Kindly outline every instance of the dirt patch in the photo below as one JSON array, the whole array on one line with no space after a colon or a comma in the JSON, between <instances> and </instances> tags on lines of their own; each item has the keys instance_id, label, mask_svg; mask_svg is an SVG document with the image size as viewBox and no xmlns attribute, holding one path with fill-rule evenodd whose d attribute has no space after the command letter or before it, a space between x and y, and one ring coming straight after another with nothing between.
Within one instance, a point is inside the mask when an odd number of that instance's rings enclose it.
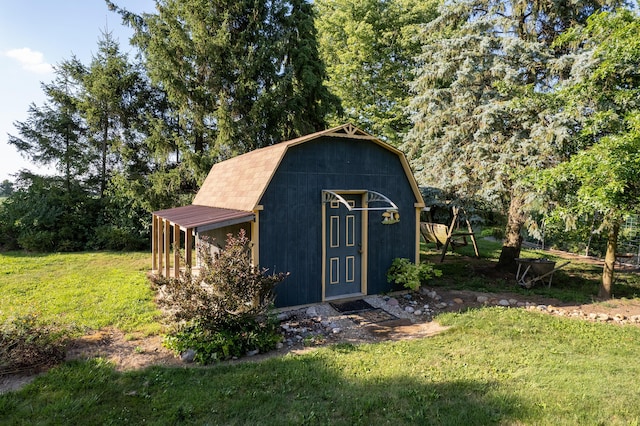
<instances>
[{"instance_id":1,"label":"dirt patch","mask_svg":"<svg viewBox=\"0 0 640 426\"><path fill-rule=\"evenodd\" d=\"M123 371L144 368L153 365L181 365L180 360L170 351L162 346L162 336L131 337L116 329L105 329L84 336L72 342L67 353L66 360L89 359L101 357L113 363L118 371Z\"/></svg>"}]
</instances>

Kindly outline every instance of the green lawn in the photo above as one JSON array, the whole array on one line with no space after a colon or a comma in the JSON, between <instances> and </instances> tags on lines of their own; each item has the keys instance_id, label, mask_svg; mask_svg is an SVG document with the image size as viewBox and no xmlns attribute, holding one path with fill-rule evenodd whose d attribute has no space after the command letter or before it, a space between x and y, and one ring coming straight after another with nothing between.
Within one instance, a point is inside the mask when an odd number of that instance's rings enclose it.
<instances>
[{"instance_id":1,"label":"green lawn","mask_svg":"<svg viewBox=\"0 0 640 426\"><path fill-rule=\"evenodd\" d=\"M116 372L112 366L100 360L72 363L57 367L20 391L0 396L0 416L5 424L254 424L280 425L321 424L351 425L392 424L485 425L489 424L618 425L638 424L640 420L640 389L637 385L640 363L634 362L640 350L640 329L565 319L517 309L488 308L459 314L448 314L437 319L453 328L438 336L416 340L357 346L346 344L319 349L303 355L292 355L256 363L218 365L210 368L154 368L126 373Z\"/></svg>"},{"instance_id":2,"label":"green lawn","mask_svg":"<svg viewBox=\"0 0 640 426\"><path fill-rule=\"evenodd\" d=\"M159 313L153 301L153 295L145 273L149 268L149 255L145 253L115 253L103 252L60 254L27 254L20 252L0 253L0 321L12 316L36 312L41 319L86 329L97 329L108 326L114 326L126 332L154 333L159 331L158 317Z\"/></svg>"},{"instance_id":3,"label":"green lawn","mask_svg":"<svg viewBox=\"0 0 640 426\"><path fill-rule=\"evenodd\" d=\"M49 371L18 392L0 395L0 423L5 424L290 424L395 424L544 424L563 425L585 424L624 425L640 423L640 390L636 382L640 369L636 359L640 349L640 327L618 326L557 317L520 309L486 308L458 314L443 314L435 320L452 327L441 335L422 339L366 345L344 344L317 349L302 355L289 355L260 362L184 368L157 367L122 373L102 359L66 363ZM145 273L148 267L147 253L96 253L33 255L0 253L0 307L3 316L36 311L45 319L93 329L112 325L130 332L157 332L160 326ZM473 272L469 259L459 254L447 256L443 286L520 291L514 283L496 282ZM587 297L598 271L577 263L559 276L551 291L566 296ZM630 276L618 284L627 292L635 289L637 279ZM500 250L483 241L481 249L484 253Z\"/></svg>"}]
</instances>

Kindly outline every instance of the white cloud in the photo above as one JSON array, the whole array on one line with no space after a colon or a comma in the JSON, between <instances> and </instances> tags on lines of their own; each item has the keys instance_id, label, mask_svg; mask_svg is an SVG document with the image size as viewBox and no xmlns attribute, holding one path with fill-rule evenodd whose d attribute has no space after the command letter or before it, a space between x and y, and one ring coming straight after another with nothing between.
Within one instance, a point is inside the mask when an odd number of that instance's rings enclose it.
<instances>
[{"instance_id":1,"label":"white cloud","mask_svg":"<svg viewBox=\"0 0 640 426\"><path fill-rule=\"evenodd\" d=\"M16 60L20 63L23 69L32 72L40 74L46 74L53 71L53 67L48 63L44 61L44 55L40 52L31 50L30 48L23 48L19 49L13 49L5 52L6 56Z\"/></svg>"}]
</instances>

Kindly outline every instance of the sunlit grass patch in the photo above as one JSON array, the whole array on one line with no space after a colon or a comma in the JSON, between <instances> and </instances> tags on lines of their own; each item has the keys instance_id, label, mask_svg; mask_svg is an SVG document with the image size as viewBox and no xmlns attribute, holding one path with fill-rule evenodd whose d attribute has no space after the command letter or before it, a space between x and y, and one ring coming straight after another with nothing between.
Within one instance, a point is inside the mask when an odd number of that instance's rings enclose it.
<instances>
[{"instance_id":1,"label":"sunlit grass patch","mask_svg":"<svg viewBox=\"0 0 640 426\"><path fill-rule=\"evenodd\" d=\"M114 253L104 252L61 254L29 254L13 252L0 254L0 319L28 313L37 313L41 320L68 324L81 328L97 329L108 326L114 326L126 332L155 333L161 328L157 321L159 313L153 302L153 294L145 274L148 267L149 255L144 253Z\"/></svg>"}]
</instances>

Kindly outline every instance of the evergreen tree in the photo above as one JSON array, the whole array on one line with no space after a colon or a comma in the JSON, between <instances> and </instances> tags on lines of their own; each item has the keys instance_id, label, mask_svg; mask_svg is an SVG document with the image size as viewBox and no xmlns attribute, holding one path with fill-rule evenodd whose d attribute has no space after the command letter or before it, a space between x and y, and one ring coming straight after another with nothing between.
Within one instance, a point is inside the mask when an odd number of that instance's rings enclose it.
<instances>
[{"instance_id":1,"label":"evergreen tree","mask_svg":"<svg viewBox=\"0 0 640 426\"><path fill-rule=\"evenodd\" d=\"M207 0L163 0L156 3L158 13L136 16L108 2L111 8L118 11L135 30L134 43L142 49L150 79L165 91L176 115L180 129L177 136L182 158L195 173L198 181L202 180L214 162L256 148L279 142L283 137L298 136L310 130L319 130L324 127L324 108L331 108L331 98L322 84L321 68L316 65L312 35L305 13L309 9L302 0L291 1ZM300 106L321 106L308 110L294 110Z\"/></svg>"},{"instance_id":2,"label":"evergreen tree","mask_svg":"<svg viewBox=\"0 0 640 426\"><path fill-rule=\"evenodd\" d=\"M316 24L318 28L321 56L327 67L328 78L327 83L331 91L341 99L346 119L395 145L401 142L402 135L408 131L410 123L406 109L410 99L409 86L414 76L413 72L417 64L414 58L420 53L421 47L415 36L421 26L436 17L437 1L403 0L380 1L376 0L316 0L314 4L317 14ZM342 124L345 118L333 115L332 120L335 124Z\"/></svg>"},{"instance_id":3,"label":"evergreen tree","mask_svg":"<svg viewBox=\"0 0 640 426\"><path fill-rule=\"evenodd\" d=\"M21 136L9 135L8 143L15 146L18 151L34 163L47 166L52 165L59 171L64 174L66 187L69 191L73 181L85 177L88 170L89 157L88 152L88 143L84 135L84 124L79 114L78 106L79 102L78 97L82 87L80 77L84 72L84 66L75 58L63 62L55 67L55 80L48 84L41 84L47 98L43 106L30 105L26 121L13 123Z\"/></svg>"},{"instance_id":4,"label":"evergreen tree","mask_svg":"<svg viewBox=\"0 0 640 426\"><path fill-rule=\"evenodd\" d=\"M340 100L323 85L327 77L324 63L320 57L317 32L314 22L315 12L312 5L305 0L290 0L291 10L284 20L284 48L282 60L284 72L278 95L281 99L284 108L280 109L280 117L276 120L283 125L279 140L287 140L323 129L326 125L325 117L337 111Z\"/></svg>"},{"instance_id":5,"label":"evergreen tree","mask_svg":"<svg viewBox=\"0 0 640 426\"><path fill-rule=\"evenodd\" d=\"M14 186L13 182L9 181L8 179L4 179L0 184L0 196L2 197L6 197L10 196L13 192L14 190Z\"/></svg>"},{"instance_id":6,"label":"evergreen tree","mask_svg":"<svg viewBox=\"0 0 640 426\"><path fill-rule=\"evenodd\" d=\"M423 53L420 57L421 65L412 87L416 95L411 103L413 127L405 140L405 147L411 159L420 183L443 188L465 198L479 198L490 202L503 211L508 211L507 227L499 267L513 267L521 246L520 232L527 217L527 201L535 195L525 189L521 182L528 168L546 168L577 149L569 144L571 135L576 131L573 119L557 112L556 100L550 95L558 84L568 76L564 60L570 51L553 43L564 30L584 24L589 16L604 5L598 0L567 2L472 0L458 0L442 6L440 16L426 26L422 34Z\"/></svg>"},{"instance_id":7,"label":"evergreen tree","mask_svg":"<svg viewBox=\"0 0 640 426\"><path fill-rule=\"evenodd\" d=\"M137 102L141 101L138 93L141 78L135 68L130 64L126 55L120 52L118 43L109 32L103 32L98 42L98 50L82 78L81 112L87 123L87 132L94 148L97 161L95 168L98 176L100 197L104 197L111 170L122 168L122 154L131 158L131 151L135 149L135 138L134 123L139 112Z\"/></svg>"}]
</instances>

